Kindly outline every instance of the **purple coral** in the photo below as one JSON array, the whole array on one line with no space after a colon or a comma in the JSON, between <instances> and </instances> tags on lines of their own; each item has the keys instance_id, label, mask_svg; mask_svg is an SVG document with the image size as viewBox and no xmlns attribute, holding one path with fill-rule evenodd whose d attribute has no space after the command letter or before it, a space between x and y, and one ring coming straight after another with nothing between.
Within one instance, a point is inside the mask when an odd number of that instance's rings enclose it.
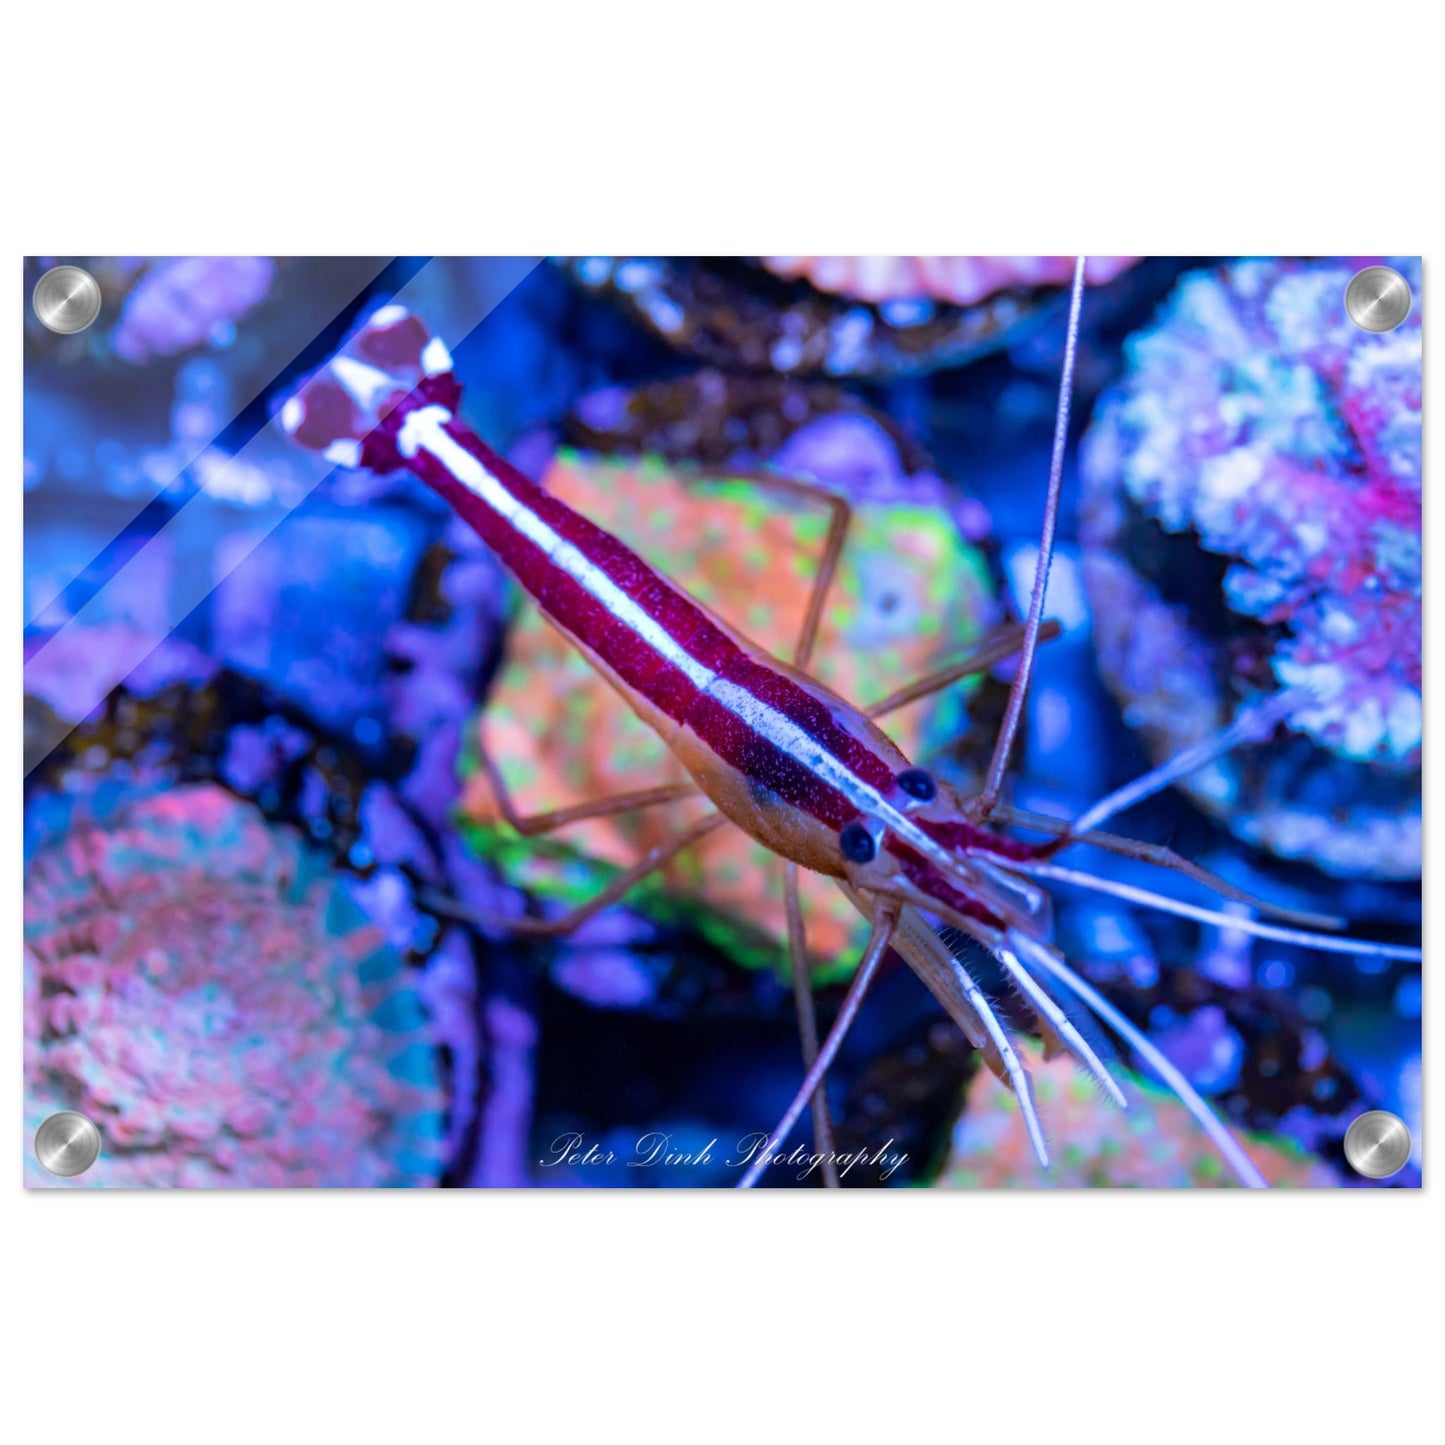
<instances>
[{"instance_id":1,"label":"purple coral","mask_svg":"<svg viewBox=\"0 0 1445 1445\"><path fill-rule=\"evenodd\" d=\"M104 819L84 818L37 850L27 869L25 894L26 1108L28 1133L56 1109L76 1108L98 1123L104 1142L101 1160L78 1183L117 1186L363 1186L436 1182L442 1159L442 1098L424 1013L400 960L293 832L270 827L259 812L213 786L179 788L129 801ZM27 1182L56 1183L27 1156Z\"/></svg>"},{"instance_id":2,"label":"purple coral","mask_svg":"<svg viewBox=\"0 0 1445 1445\"><path fill-rule=\"evenodd\" d=\"M266 297L275 275L275 262L268 257L190 257L165 260L150 266L127 298L113 338L114 351L124 360L138 364L157 356L170 356L205 342L225 339L233 323Z\"/></svg>"},{"instance_id":3,"label":"purple coral","mask_svg":"<svg viewBox=\"0 0 1445 1445\"><path fill-rule=\"evenodd\" d=\"M1186 786L1246 838L1340 874L1418 877L1420 837L1418 779L1421 739L1421 327L1419 306L1399 329L1380 336L1355 327L1342 301L1357 262L1246 261L1184 278L1153 328L1130 339L1124 383L1103 400L1083 450L1082 526L1101 668L1157 754L1167 753L1227 722L1247 696L1283 688L1301 689L1288 721L1295 747L1267 754L1247 771L1230 759L1197 774ZM1396 262L1418 296L1419 261Z\"/></svg>"},{"instance_id":4,"label":"purple coral","mask_svg":"<svg viewBox=\"0 0 1445 1445\"><path fill-rule=\"evenodd\" d=\"M27 639L25 646L24 680L25 693L46 703L59 718L76 725L91 716L110 693L123 683L137 696L150 698L175 683L201 687L212 680L219 668L215 662L195 647L171 635L157 641L153 635L124 622L105 622L93 626L72 622L52 635Z\"/></svg>"}]
</instances>

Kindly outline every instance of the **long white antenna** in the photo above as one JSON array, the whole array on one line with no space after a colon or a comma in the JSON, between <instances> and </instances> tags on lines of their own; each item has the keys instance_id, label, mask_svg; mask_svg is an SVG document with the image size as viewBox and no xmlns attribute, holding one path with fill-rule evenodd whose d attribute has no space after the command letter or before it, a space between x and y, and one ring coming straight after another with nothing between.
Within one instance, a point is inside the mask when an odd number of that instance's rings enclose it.
<instances>
[{"instance_id":1,"label":"long white antenna","mask_svg":"<svg viewBox=\"0 0 1445 1445\"><path fill-rule=\"evenodd\" d=\"M1330 953L1370 956L1406 962L1421 962L1421 949L1406 946L1377 943L1343 936L1288 928L1197 906L1124 883L1114 882L1056 864L1022 862L1008 865L1036 877L1048 878L1088 890L1107 894L1154 909L1255 936Z\"/></svg>"},{"instance_id":2,"label":"long white antenna","mask_svg":"<svg viewBox=\"0 0 1445 1445\"><path fill-rule=\"evenodd\" d=\"M1271 735L1279 721L1288 716L1301 701L1301 689L1289 689L1241 712L1234 723L1220 732L1185 749L1170 760L1110 794L1092 806L1070 826L1070 834L1082 834L1094 829L1111 817L1132 807L1244 742L1262 741Z\"/></svg>"},{"instance_id":3,"label":"long white antenna","mask_svg":"<svg viewBox=\"0 0 1445 1445\"><path fill-rule=\"evenodd\" d=\"M1085 281L1085 257L1076 257L1062 372L1057 406L1045 513L1024 641L1017 670L1010 691L1006 713L984 785L975 805L979 818L986 819L998 801L1031 680L1053 552L1062 485L1063 464L1067 438L1080 317Z\"/></svg>"},{"instance_id":4,"label":"long white antenna","mask_svg":"<svg viewBox=\"0 0 1445 1445\"><path fill-rule=\"evenodd\" d=\"M1190 1113L1208 1134L1245 1186L1251 1188L1269 1188L1268 1183L1237 1141L1179 1070L1169 1061L1152 1041L1102 995L1050 950L1040 948L1032 960L1050 973L1132 1046L1141 1059L1176 1093Z\"/></svg>"}]
</instances>

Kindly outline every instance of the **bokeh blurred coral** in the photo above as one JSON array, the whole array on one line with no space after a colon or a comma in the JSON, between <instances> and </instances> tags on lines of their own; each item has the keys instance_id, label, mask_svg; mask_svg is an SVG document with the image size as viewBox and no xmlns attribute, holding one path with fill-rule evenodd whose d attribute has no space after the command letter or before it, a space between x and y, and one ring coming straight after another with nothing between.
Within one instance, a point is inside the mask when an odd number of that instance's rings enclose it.
<instances>
[{"instance_id":1,"label":"bokeh blurred coral","mask_svg":"<svg viewBox=\"0 0 1445 1445\"><path fill-rule=\"evenodd\" d=\"M1038 1049L1028 1046L1029 1064L1040 1106L1058 1142L1047 1175L1038 1165L1019 1126L1018 1100L987 1070L979 1070L968 1088L948 1156L935 1184L940 1187L972 1188L1107 1187L1154 1188L1226 1188L1238 1185L1185 1107L1174 1096L1155 1085L1124 1074L1131 1107L1121 1111L1065 1057L1045 1062ZM1339 1187L1341 1176L1287 1139L1245 1134L1240 1143L1272 1187Z\"/></svg>"},{"instance_id":2,"label":"bokeh blurred coral","mask_svg":"<svg viewBox=\"0 0 1445 1445\"><path fill-rule=\"evenodd\" d=\"M784 280L804 279L818 290L867 302L938 300L961 306L971 305L1008 288L1067 284L1074 271L1074 257L982 257L815 256L762 258L762 265ZM1089 257L1086 263L1085 278L1092 285L1106 284L1124 271L1137 257Z\"/></svg>"},{"instance_id":3,"label":"bokeh blurred coral","mask_svg":"<svg viewBox=\"0 0 1445 1445\"><path fill-rule=\"evenodd\" d=\"M27 870L25 906L26 1131L56 1109L75 1108L98 1122L105 1144L98 1164L75 1183L99 1186L365 1186L433 1183L441 1170L443 1118L437 1066L423 1010L399 960L355 904L288 830L272 829L254 809L215 787L183 787L103 807L40 844ZM59 1185L27 1156L27 1183Z\"/></svg>"}]
</instances>

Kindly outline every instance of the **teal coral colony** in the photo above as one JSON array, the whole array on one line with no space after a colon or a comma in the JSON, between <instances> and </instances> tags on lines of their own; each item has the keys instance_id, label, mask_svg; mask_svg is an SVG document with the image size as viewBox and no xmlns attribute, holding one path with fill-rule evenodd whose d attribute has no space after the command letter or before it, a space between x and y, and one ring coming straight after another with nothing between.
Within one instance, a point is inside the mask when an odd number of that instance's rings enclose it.
<instances>
[{"instance_id":1,"label":"teal coral colony","mask_svg":"<svg viewBox=\"0 0 1445 1445\"><path fill-rule=\"evenodd\" d=\"M214 787L200 785L130 798L115 795L69 819L68 832L38 839L26 881L25 990L29 1018L25 1059L27 1133L56 1109L75 1108L98 1122L105 1144L99 1163L75 1184L125 1186L372 1186L434 1183L441 1169L442 1099L426 1018L399 959L293 831L271 827L255 808ZM27 1155L27 1183L60 1184Z\"/></svg>"}]
</instances>

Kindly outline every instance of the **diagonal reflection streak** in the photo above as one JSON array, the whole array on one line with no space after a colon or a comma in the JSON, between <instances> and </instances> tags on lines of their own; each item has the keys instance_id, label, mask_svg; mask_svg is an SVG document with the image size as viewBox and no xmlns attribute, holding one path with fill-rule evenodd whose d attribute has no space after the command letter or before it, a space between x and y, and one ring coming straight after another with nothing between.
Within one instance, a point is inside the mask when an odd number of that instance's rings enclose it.
<instances>
[{"instance_id":1,"label":"diagonal reflection streak","mask_svg":"<svg viewBox=\"0 0 1445 1445\"><path fill-rule=\"evenodd\" d=\"M295 318L310 339L330 325L374 283L389 263L389 258L374 258L360 273L350 266L343 281L324 287L318 285L296 295L293 304L298 310L304 308L305 314ZM117 516L123 531L178 479L194 466L216 439L212 437L192 444L173 455L169 476L143 495L128 499L128 514ZM48 594L37 602L26 622L27 629L38 623L59 596L105 555L103 549L99 556L59 581L53 598ZM220 427L218 435L233 424L265 391L269 383L245 388L230 408L232 414ZM301 353L300 349L283 364L275 367L274 374L279 377L293 364ZM117 499L107 498L113 508Z\"/></svg>"},{"instance_id":2,"label":"diagonal reflection streak","mask_svg":"<svg viewBox=\"0 0 1445 1445\"><path fill-rule=\"evenodd\" d=\"M289 502L270 516L248 516L244 542L207 570L181 568L167 604L165 625L118 638L103 675L77 681L78 703L73 710L74 721L64 720L24 762L27 777L97 708L118 683L126 678L284 522L331 471L322 462ZM214 554L200 543L212 534L211 508L218 504L213 492L226 496L226 477L232 468L263 467L267 458L290 446L273 420L242 448L155 532L49 640L56 643L73 629L92 627L107 616L110 591L143 583L148 572L165 572L160 564L169 555L180 557ZM453 352L539 263L535 257L492 259L477 288L450 287L447 314L431 326ZM413 307L434 279L433 269L449 264L443 258L431 261L392 296L391 300Z\"/></svg>"}]
</instances>

